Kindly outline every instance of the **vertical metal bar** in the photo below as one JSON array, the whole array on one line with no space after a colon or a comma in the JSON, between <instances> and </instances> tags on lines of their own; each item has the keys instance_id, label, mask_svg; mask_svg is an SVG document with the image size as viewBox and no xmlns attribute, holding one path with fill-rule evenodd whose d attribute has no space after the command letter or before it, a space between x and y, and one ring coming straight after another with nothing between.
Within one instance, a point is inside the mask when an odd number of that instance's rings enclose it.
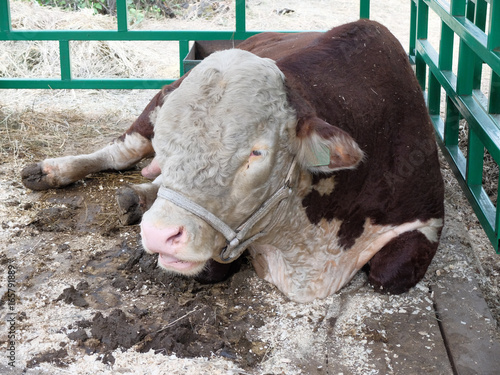
<instances>
[{"instance_id":1,"label":"vertical metal bar","mask_svg":"<svg viewBox=\"0 0 500 375\"><path fill-rule=\"evenodd\" d=\"M468 145L467 165L466 174L466 182L469 187L475 186L482 185L483 166L484 152L484 147L478 136L476 134L472 127L469 126Z\"/></svg>"},{"instance_id":2,"label":"vertical metal bar","mask_svg":"<svg viewBox=\"0 0 500 375\"><path fill-rule=\"evenodd\" d=\"M466 0L451 0L450 9L450 11L451 15L456 17L465 16L466 6Z\"/></svg>"},{"instance_id":3,"label":"vertical metal bar","mask_svg":"<svg viewBox=\"0 0 500 375\"><path fill-rule=\"evenodd\" d=\"M488 7L487 0L476 0L475 12L474 19L474 23L481 31L485 32L486 26L486 22ZM473 85L474 89L480 89L481 85L482 70L483 66L483 62L480 58L476 59L474 71L475 72Z\"/></svg>"},{"instance_id":4,"label":"vertical metal bar","mask_svg":"<svg viewBox=\"0 0 500 375\"><path fill-rule=\"evenodd\" d=\"M485 0L477 0L473 1L467 1L466 17L472 22L480 29L484 32L486 24L487 4ZM481 59L476 56L474 59L474 66L473 89L480 89L481 85L481 81L483 62Z\"/></svg>"},{"instance_id":5,"label":"vertical metal bar","mask_svg":"<svg viewBox=\"0 0 500 375\"><path fill-rule=\"evenodd\" d=\"M128 22L127 17L128 15L127 4L126 0L116 0L117 20L117 28L119 32L126 32L128 29Z\"/></svg>"},{"instance_id":6,"label":"vertical metal bar","mask_svg":"<svg viewBox=\"0 0 500 375\"><path fill-rule=\"evenodd\" d=\"M415 58L415 71L416 77L423 91L425 91L425 87L426 73L427 67L421 55L417 52Z\"/></svg>"},{"instance_id":7,"label":"vertical metal bar","mask_svg":"<svg viewBox=\"0 0 500 375\"><path fill-rule=\"evenodd\" d=\"M483 25L483 32L486 19L483 19L483 15L480 13L486 10L482 5L480 0L476 0L474 1L468 1L466 10L467 14L466 16L469 21L474 22L479 28ZM474 71L472 86L474 90L479 90L481 87L481 77L483 70L483 61L476 55L474 59L473 67Z\"/></svg>"},{"instance_id":8,"label":"vertical metal bar","mask_svg":"<svg viewBox=\"0 0 500 375\"><path fill-rule=\"evenodd\" d=\"M237 33L245 33L246 31L246 1L244 0L236 0L235 9L236 23L235 27Z\"/></svg>"},{"instance_id":9,"label":"vertical metal bar","mask_svg":"<svg viewBox=\"0 0 500 375\"><path fill-rule=\"evenodd\" d=\"M429 9L427 4L422 0L418 0L417 15L417 27L416 38L419 39L427 39L428 37L428 19Z\"/></svg>"},{"instance_id":10,"label":"vertical metal bar","mask_svg":"<svg viewBox=\"0 0 500 375\"><path fill-rule=\"evenodd\" d=\"M491 114L500 114L500 75L493 71L492 72L490 87L490 92L488 108L488 112Z\"/></svg>"},{"instance_id":11,"label":"vertical metal bar","mask_svg":"<svg viewBox=\"0 0 500 375\"><path fill-rule=\"evenodd\" d=\"M427 39L428 31L428 11L429 13L428 5L422 0L418 0L417 11L417 23L416 36L417 40L420 39ZM415 61L416 67L416 76L423 90L425 90L426 71L427 67L422 57L417 52Z\"/></svg>"},{"instance_id":12,"label":"vertical metal bar","mask_svg":"<svg viewBox=\"0 0 500 375\"><path fill-rule=\"evenodd\" d=\"M439 48L440 49L439 58L439 68L442 70L452 70L453 53L454 41L454 33L452 29L443 21L441 23L441 36Z\"/></svg>"},{"instance_id":13,"label":"vertical metal bar","mask_svg":"<svg viewBox=\"0 0 500 375\"><path fill-rule=\"evenodd\" d=\"M486 0L476 0L476 8L474 22L475 25L484 32L485 30L486 24L487 8L487 4Z\"/></svg>"},{"instance_id":14,"label":"vertical metal bar","mask_svg":"<svg viewBox=\"0 0 500 375\"><path fill-rule=\"evenodd\" d=\"M492 243L498 255L499 253L500 255L500 242L499 238L500 234L500 206L498 202L500 202L500 177L498 182L497 189L497 202L495 220L495 225L494 229L497 239L496 243Z\"/></svg>"},{"instance_id":15,"label":"vertical metal bar","mask_svg":"<svg viewBox=\"0 0 500 375\"><path fill-rule=\"evenodd\" d=\"M440 107L441 87L437 79L433 73L429 71L428 88L428 97L427 95L429 114L432 115L440 115Z\"/></svg>"},{"instance_id":16,"label":"vertical metal bar","mask_svg":"<svg viewBox=\"0 0 500 375\"><path fill-rule=\"evenodd\" d=\"M454 146L458 146L459 126L460 114L453 102L447 94L446 99L446 112L444 132L444 143L446 147Z\"/></svg>"},{"instance_id":17,"label":"vertical metal bar","mask_svg":"<svg viewBox=\"0 0 500 375\"><path fill-rule=\"evenodd\" d=\"M481 31L485 32L486 26L486 21L487 15L488 5L486 0L476 0L475 14L474 19L474 23ZM484 62L477 58L475 67L474 84L474 89L480 89L481 85L481 79L482 73L483 63Z\"/></svg>"},{"instance_id":18,"label":"vertical metal bar","mask_svg":"<svg viewBox=\"0 0 500 375\"><path fill-rule=\"evenodd\" d=\"M60 59L60 63L61 77L62 80L71 80L71 67L70 56L69 41L65 40L61 40L60 42L59 40Z\"/></svg>"},{"instance_id":19,"label":"vertical metal bar","mask_svg":"<svg viewBox=\"0 0 500 375\"><path fill-rule=\"evenodd\" d=\"M189 52L189 41L183 40L179 40L179 48L180 68L180 76L183 76L185 73L184 64L184 60Z\"/></svg>"},{"instance_id":20,"label":"vertical metal bar","mask_svg":"<svg viewBox=\"0 0 500 375\"><path fill-rule=\"evenodd\" d=\"M363 19L369 19L370 17L370 0L360 0L360 18Z\"/></svg>"},{"instance_id":21,"label":"vertical metal bar","mask_svg":"<svg viewBox=\"0 0 500 375\"><path fill-rule=\"evenodd\" d=\"M415 58L416 50L415 51L416 43L416 33L417 7L416 0L411 0L410 19L410 28L409 53L410 57L411 57Z\"/></svg>"},{"instance_id":22,"label":"vertical metal bar","mask_svg":"<svg viewBox=\"0 0 500 375\"><path fill-rule=\"evenodd\" d=\"M0 0L0 32L10 32L11 30L11 24L10 9L9 0Z\"/></svg>"},{"instance_id":23,"label":"vertical metal bar","mask_svg":"<svg viewBox=\"0 0 500 375\"><path fill-rule=\"evenodd\" d=\"M490 0L490 14L488 36L488 41L487 45L489 50L492 51L500 52L500 0ZM500 74L500 72L496 73Z\"/></svg>"},{"instance_id":24,"label":"vertical metal bar","mask_svg":"<svg viewBox=\"0 0 500 375\"><path fill-rule=\"evenodd\" d=\"M465 15L468 20L472 22L474 22L476 6L475 1L467 1L466 4L466 8Z\"/></svg>"},{"instance_id":25,"label":"vertical metal bar","mask_svg":"<svg viewBox=\"0 0 500 375\"><path fill-rule=\"evenodd\" d=\"M471 95L473 89L474 67L474 63L476 56L475 54L465 42L461 38L460 42L459 53L459 57L457 79L457 86L456 90L458 95Z\"/></svg>"}]
</instances>

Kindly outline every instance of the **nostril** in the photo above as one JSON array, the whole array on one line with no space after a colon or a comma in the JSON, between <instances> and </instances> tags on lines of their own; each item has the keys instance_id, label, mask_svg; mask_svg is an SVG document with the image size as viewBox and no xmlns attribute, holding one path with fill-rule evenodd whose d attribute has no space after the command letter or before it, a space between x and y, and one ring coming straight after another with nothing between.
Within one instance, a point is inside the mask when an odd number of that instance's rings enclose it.
<instances>
[{"instance_id":1,"label":"nostril","mask_svg":"<svg viewBox=\"0 0 500 375\"><path fill-rule=\"evenodd\" d=\"M166 242L168 243L166 244L173 245L178 244L183 242L184 229L181 227L179 227L178 231L174 234L169 237Z\"/></svg>"},{"instance_id":2,"label":"nostril","mask_svg":"<svg viewBox=\"0 0 500 375\"><path fill-rule=\"evenodd\" d=\"M188 242L190 237L186 228L182 226L162 226L152 225L144 221L141 224L141 233L144 246L147 252L152 253L158 253L170 254L172 255L177 252L182 251Z\"/></svg>"}]
</instances>

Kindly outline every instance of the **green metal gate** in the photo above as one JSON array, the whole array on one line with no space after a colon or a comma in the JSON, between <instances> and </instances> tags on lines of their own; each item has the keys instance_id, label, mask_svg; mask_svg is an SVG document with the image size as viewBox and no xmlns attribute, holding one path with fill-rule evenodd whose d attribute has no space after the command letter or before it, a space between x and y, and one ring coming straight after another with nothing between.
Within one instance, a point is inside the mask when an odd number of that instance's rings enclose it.
<instances>
[{"instance_id":1,"label":"green metal gate","mask_svg":"<svg viewBox=\"0 0 500 375\"><path fill-rule=\"evenodd\" d=\"M176 78L168 79L73 79L71 75L71 62L69 45L71 41L179 41L179 55L180 75L184 75L183 60L189 51L189 42L197 40L244 40L260 31L246 31L246 0L235 0L235 29L231 31L207 31L129 30L127 16L127 0L116 0L117 18L117 29L100 31L92 30L79 30L75 31L57 30L12 30L11 25L9 0L0 0L0 40L22 41L27 40L59 41L60 66L61 68L60 79L22 79L0 78L0 88L53 89L156 89L174 81ZM360 0L360 15L363 19L369 17L370 0Z\"/></svg>"},{"instance_id":2,"label":"green metal gate","mask_svg":"<svg viewBox=\"0 0 500 375\"><path fill-rule=\"evenodd\" d=\"M484 149L491 154L497 165L500 157L500 0L451 0L451 4L443 0L409 0L411 4L410 37L410 60L415 63L417 77L426 94L430 114L435 126L438 141L443 151L496 251L499 252L500 227L500 213L482 187ZM96 31L92 30L67 31L49 30L12 30L11 25L9 0L0 0L0 40L50 40L59 42L61 74L59 79L24 79L0 78L0 88L57 89L131 89L140 88L157 89L175 79L73 79L71 75L70 41L94 41L111 40L116 41L139 40L179 41L180 74L184 74L182 61L188 53L190 40L243 40L257 33L246 29L246 0L235 0L236 23L234 31L142 31L128 30L126 0L117 0L117 30ZM441 19L441 39L438 52L427 42L429 10L434 11ZM459 122L463 117L469 124L468 151L466 156L458 147L459 135ZM489 86L489 95L485 96L480 89L483 64L487 64L492 70ZM370 0L360 0L360 18L370 18ZM458 50L458 74L452 71L453 53ZM441 115L441 87L445 90L446 113ZM459 37L459 46L454 45L454 35Z\"/></svg>"},{"instance_id":3,"label":"green metal gate","mask_svg":"<svg viewBox=\"0 0 500 375\"><path fill-rule=\"evenodd\" d=\"M129 30L127 16L127 0L116 0L117 20L117 30L76 30L72 31L62 30L12 30L11 25L9 0L0 0L0 40L10 40L15 41L30 40L59 41L60 64L61 68L60 79L22 79L0 78L0 88L54 89L156 89L174 81L174 78L161 80L155 79L73 79L71 75L70 41L179 41L180 74L184 74L182 61L189 51L189 42L196 40L243 40L257 33L246 31L246 23L245 0L237 0L235 5L236 19L235 31L209 31Z\"/></svg>"},{"instance_id":4,"label":"green metal gate","mask_svg":"<svg viewBox=\"0 0 500 375\"><path fill-rule=\"evenodd\" d=\"M500 156L500 0L453 0L449 3L439 0L412 0L412 36L410 44L410 54L416 65L416 75L422 87L426 89L428 108L435 127L438 142L496 251L499 252L500 227L500 210L494 204L483 188L483 159L487 149L498 167ZM434 12L441 18L441 35L437 52L428 40L428 31L429 9ZM466 119L468 126L467 152L465 156L459 147L459 123L460 119ZM492 69L486 95L481 89L485 65ZM441 114L441 87L445 93L445 111ZM453 60L456 55L457 72L453 73ZM459 39L458 46L454 44L455 34ZM500 198L497 190L497 203Z\"/></svg>"}]
</instances>

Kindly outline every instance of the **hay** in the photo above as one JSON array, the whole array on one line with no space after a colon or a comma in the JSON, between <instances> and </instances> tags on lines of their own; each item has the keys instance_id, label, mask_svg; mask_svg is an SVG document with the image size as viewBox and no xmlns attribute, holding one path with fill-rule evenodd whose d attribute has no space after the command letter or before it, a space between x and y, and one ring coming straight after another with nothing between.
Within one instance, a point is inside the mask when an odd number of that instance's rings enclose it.
<instances>
[{"instance_id":1,"label":"hay","mask_svg":"<svg viewBox=\"0 0 500 375\"><path fill-rule=\"evenodd\" d=\"M0 106L0 155L4 161L14 161L17 165L20 160L27 162L33 162L49 157L56 157L68 151L78 152L87 149L90 142L95 145L95 138L112 139L116 134L116 128L112 126L106 117L98 117L93 119L78 111L66 111L40 112L27 109L20 112L8 110ZM74 139L75 128L79 138Z\"/></svg>"},{"instance_id":2,"label":"hay","mask_svg":"<svg viewBox=\"0 0 500 375\"><path fill-rule=\"evenodd\" d=\"M178 42L138 41L70 41L72 72L73 78L177 78L179 74ZM90 8L77 11L68 11L50 7L41 7L35 1L29 2L11 1L11 9L12 29L20 30L117 30L117 25L115 17L94 14ZM17 78L56 78L60 77L59 44L54 41L1 41L0 60L0 77ZM157 17L147 18L139 22L129 14L129 30L178 30L191 29L209 30L234 29L234 1L205 2L192 4L185 12L184 19L161 19ZM198 27L190 26L194 21ZM207 8L207 3L213 4Z\"/></svg>"},{"instance_id":3,"label":"hay","mask_svg":"<svg viewBox=\"0 0 500 375\"><path fill-rule=\"evenodd\" d=\"M169 51L164 48L163 43L147 42L85 41L72 41L70 45L73 78L131 78L174 77L178 76L177 59L166 57L175 54L176 50L172 44ZM2 49L0 53L0 77L33 78L56 78L60 77L59 47L57 42L51 41L8 41L2 43ZM116 23L113 18L99 15L93 15L91 10L86 9L76 12L70 12L48 7L39 7L36 3L14 2L12 3L12 25L14 29L45 30L111 30L116 29ZM150 53L143 53L146 49Z\"/></svg>"},{"instance_id":4,"label":"hay","mask_svg":"<svg viewBox=\"0 0 500 375\"><path fill-rule=\"evenodd\" d=\"M85 128L81 134L80 125L87 121L68 117L67 113L77 113L81 116L92 116L94 122L103 126L107 122L114 126L114 136L119 135L140 114L157 90L137 90L133 91L113 90L0 90L1 130L0 148L3 156L10 157L23 154L28 155L29 161L43 157L61 155L70 151L60 146L66 144L58 133L60 124L66 122L71 125L71 135L73 139L86 139ZM73 78L175 78L179 76L178 42L136 41L71 41L70 46ZM75 12L40 6L36 2L14 1L10 1L12 26L16 30L111 30L116 29L116 20L110 16L95 15L88 8ZM58 43L53 41L0 41L0 77L17 78L60 78L59 50ZM220 12L221 14L208 19L202 18L192 21L177 19L147 19L129 26L130 29L146 30L225 29L220 24L222 15L227 19L227 30L234 28L234 16L232 12ZM227 7L234 2L217 2ZM31 127L30 122L40 124ZM36 150L43 147L47 150Z\"/></svg>"}]
</instances>

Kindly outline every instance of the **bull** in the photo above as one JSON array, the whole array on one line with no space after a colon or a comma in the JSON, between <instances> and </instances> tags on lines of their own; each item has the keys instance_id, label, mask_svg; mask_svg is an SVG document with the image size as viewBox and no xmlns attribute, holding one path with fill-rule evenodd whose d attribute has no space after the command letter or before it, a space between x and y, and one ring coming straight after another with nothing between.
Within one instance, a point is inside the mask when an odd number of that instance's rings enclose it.
<instances>
[{"instance_id":1,"label":"bull","mask_svg":"<svg viewBox=\"0 0 500 375\"><path fill-rule=\"evenodd\" d=\"M151 183L124 188L117 195L123 221L129 223L140 220L143 248L149 253L158 253L158 265L168 271L196 277L201 280L216 281L226 277L231 264L247 249L257 274L277 287L293 301L306 302L333 294L345 285L363 267L368 268L368 279L375 289L402 294L422 279L437 249L444 216L442 180L433 130L421 90L405 53L398 41L384 26L372 21L362 20L321 33L263 33L250 38L234 49L213 53L183 77L160 91L130 128L112 144L91 154L48 159L25 168L21 174L26 187L37 190L64 186L100 170L129 168L145 157L155 154L152 164L143 170L143 174L156 179Z\"/></svg>"}]
</instances>

